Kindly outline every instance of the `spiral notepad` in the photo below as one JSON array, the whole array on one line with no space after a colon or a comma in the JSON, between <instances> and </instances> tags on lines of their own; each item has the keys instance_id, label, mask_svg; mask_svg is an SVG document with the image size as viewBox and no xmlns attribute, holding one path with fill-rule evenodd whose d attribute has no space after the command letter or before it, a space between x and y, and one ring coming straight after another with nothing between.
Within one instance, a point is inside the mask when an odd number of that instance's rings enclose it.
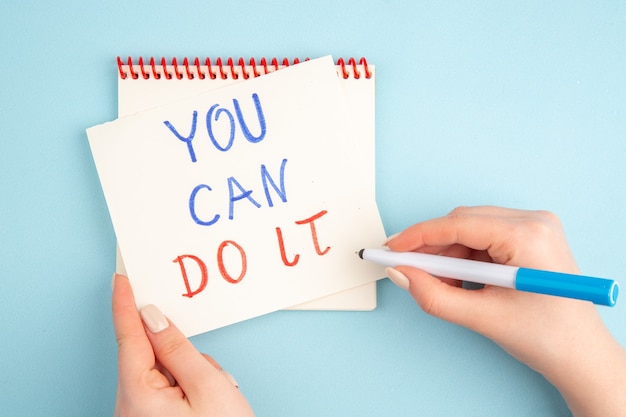
<instances>
[{"instance_id":1,"label":"spiral notepad","mask_svg":"<svg viewBox=\"0 0 626 417\"><path fill-rule=\"evenodd\" d=\"M136 58L128 57L123 60L118 56L117 60L118 78L118 113L120 117L206 91L267 74L298 63L301 59L251 58L246 62L243 58L184 58L180 59L172 58L169 62L164 58ZM349 100L353 115L356 134L360 139L364 152L362 156L363 178L371 183L372 198L375 198L374 191L375 91L375 67L369 64L365 58L338 58L336 64L337 74ZM371 283L289 308L299 310L373 310L376 306L376 283ZM117 263L118 272L125 272L123 261L118 250Z\"/></svg>"},{"instance_id":2,"label":"spiral notepad","mask_svg":"<svg viewBox=\"0 0 626 417\"><path fill-rule=\"evenodd\" d=\"M369 310L375 307L375 281L383 276L382 268L362 262L354 255L355 247L378 245L385 235L374 199L374 69L364 60L333 61L331 57L289 62L228 60L159 61L155 60L119 61L119 118L86 130L119 245L118 266L129 274L138 306L156 304L189 336L282 309L332 309Z\"/></svg>"}]
</instances>

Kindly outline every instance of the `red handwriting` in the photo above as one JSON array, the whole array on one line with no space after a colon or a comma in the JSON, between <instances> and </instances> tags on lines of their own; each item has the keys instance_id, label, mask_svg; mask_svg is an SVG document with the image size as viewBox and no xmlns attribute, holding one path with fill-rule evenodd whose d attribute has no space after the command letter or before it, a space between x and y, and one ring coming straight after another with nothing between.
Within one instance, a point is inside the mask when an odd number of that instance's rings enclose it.
<instances>
[{"instance_id":1,"label":"red handwriting","mask_svg":"<svg viewBox=\"0 0 626 417\"><path fill-rule=\"evenodd\" d=\"M293 261L288 261L287 256L285 249L282 231L280 227L276 227L276 233L278 241L281 258L284 265L289 266L295 266L298 262L300 257L299 253L295 255Z\"/></svg>"},{"instance_id":2,"label":"red handwriting","mask_svg":"<svg viewBox=\"0 0 626 417\"><path fill-rule=\"evenodd\" d=\"M326 247L322 252L320 249L319 243L314 221L318 219L327 213L326 209L304 220L294 222L299 225L304 224L309 224L310 226L312 238L315 248L317 254L321 256L326 254L330 249L330 247Z\"/></svg>"},{"instance_id":3,"label":"red handwriting","mask_svg":"<svg viewBox=\"0 0 626 417\"><path fill-rule=\"evenodd\" d=\"M182 275L187 291L188 292L182 295L190 298L204 290L206 288L208 281L208 275L207 268L205 264L201 259L196 256L192 255L182 255L173 260L173 262L178 262L181 270ZM196 262L196 263L200 269L201 277L199 288L194 291L191 291L187 270L183 261L185 259L190 259Z\"/></svg>"},{"instance_id":4,"label":"red handwriting","mask_svg":"<svg viewBox=\"0 0 626 417\"><path fill-rule=\"evenodd\" d=\"M306 219L297 221L294 223L298 225L310 224L311 236L317 255L321 256L326 254L330 249L330 247L326 247L323 251L320 248L314 221L327 214L327 210L323 210ZM276 231L281 257L284 265L291 267L294 266L298 263L300 257L299 253L295 255L293 261L289 261L287 258L281 227L276 227Z\"/></svg>"},{"instance_id":5,"label":"red handwriting","mask_svg":"<svg viewBox=\"0 0 626 417\"><path fill-rule=\"evenodd\" d=\"M216 255L216 261L220 274L225 281L232 284L238 284L243 280L248 270L247 256L243 247L233 240L225 240L219 245ZM191 298L205 290L207 286L209 277L208 269L205 263L202 259L194 255L187 254L179 256L172 261L179 264L186 291L182 296ZM315 251L318 256L322 256L328 253L332 247L326 246L324 250L320 248L317 230L314 222L328 213L327 210L323 210L303 220L294 221L296 225L310 225L311 237ZM240 266L239 275L235 279L227 269L224 260L224 252L228 247L232 247L239 252ZM281 260L286 267L293 267L297 265L301 256L300 254L295 254L292 261L288 260L285 248L285 244L281 228L276 226L275 230L278 243ZM192 291L187 267L185 261L192 261L196 264L200 276L198 288Z\"/></svg>"},{"instance_id":6,"label":"red handwriting","mask_svg":"<svg viewBox=\"0 0 626 417\"><path fill-rule=\"evenodd\" d=\"M233 241L229 240L222 242L218 248L217 259L218 267L222 276L227 282L235 284L241 281L244 277L247 271L247 258L244 250L240 245ZM233 245L239 252L241 257L241 270L237 279L233 279L226 269L223 259L223 249L229 245Z\"/></svg>"}]
</instances>

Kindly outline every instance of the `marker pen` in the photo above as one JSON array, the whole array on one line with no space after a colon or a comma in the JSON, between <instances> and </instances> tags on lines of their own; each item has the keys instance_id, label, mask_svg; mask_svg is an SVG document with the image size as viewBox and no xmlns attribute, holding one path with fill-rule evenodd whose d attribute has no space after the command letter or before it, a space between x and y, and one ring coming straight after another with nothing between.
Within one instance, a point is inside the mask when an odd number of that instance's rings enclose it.
<instances>
[{"instance_id":1,"label":"marker pen","mask_svg":"<svg viewBox=\"0 0 626 417\"><path fill-rule=\"evenodd\" d=\"M362 249L356 253L360 258L390 267L405 266L411 266L422 270L436 276L455 279L477 283L517 289L518 290L590 301L598 305L614 306L617 300L620 285L615 280L545 271L464 259L412 252L397 252L381 249Z\"/></svg>"}]
</instances>

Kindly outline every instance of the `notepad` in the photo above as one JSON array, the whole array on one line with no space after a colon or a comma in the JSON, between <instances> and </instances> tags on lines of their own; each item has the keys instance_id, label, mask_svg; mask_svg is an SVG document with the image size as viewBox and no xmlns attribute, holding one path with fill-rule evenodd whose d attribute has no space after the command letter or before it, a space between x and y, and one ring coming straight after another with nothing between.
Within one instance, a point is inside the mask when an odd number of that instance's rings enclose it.
<instances>
[{"instance_id":1,"label":"notepad","mask_svg":"<svg viewBox=\"0 0 626 417\"><path fill-rule=\"evenodd\" d=\"M126 268L135 290L138 305L156 303L189 336L273 311L367 285L382 276L380 270L356 261L353 248L380 242L384 235L374 200L373 185L373 141L362 142L351 119L359 111L349 102L357 96L345 92L351 87L341 81L331 57L324 57L235 83L236 69L231 65L231 83L226 77L220 86L204 90L190 85L201 78L198 71L186 90L178 76L173 81L149 79L135 84L143 93L126 89L120 84L120 116L118 120L88 129L90 143ZM156 81L166 85L160 94L148 85Z\"/></svg>"},{"instance_id":2,"label":"notepad","mask_svg":"<svg viewBox=\"0 0 626 417\"><path fill-rule=\"evenodd\" d=\"M286 59L250 59L246 65L242 58L235 60L231 58L223 61L219 58L213 61L209 58L190 60L186 58L178 61L174 58L170 63L152 58L145 61L141 58L134 62L130 57L124 62L118 57L118 113L120 117L176 100L245 80L252 76L260 76L288 66L290 62ZM355 134L359 139L364 158L361 164L363 181L370 181L370 189L374 199L375 93L376 71L374 65L369 65L363 57L358 62L353 58L345 60L340 58L337 62L336 68L342 88L346 94L354 123ZM376 284L372 283L288 308L295 310L373 310L376 306ZM120 273L127 273L118 248L116 269ZM297 64L300 60L294 59L292 64Z\"/></svg>"},{"instance_id":3,"label":"notepad","mask_svg":"<svg viewBox=\"0 0 626 417\"><path fill-rule=\"evenodd\" d=\"M260 76L289 66L290 62L286 58L280 61L276 58L256 60L252 58L246 63L242 58L235 60L229 58L225 60L205 58L185 59L168 61L151 58L144 62L143 58L133 61L130 57L125 62L118 58L118 115L121 117L184 98L246 80L253 76ZM337 62L336 69L340 84L347 98L353 121L354 134L358 137L362 161L356 165L361 171L362 181L370 181L368 189L374 199L375 179L374 175L375 155L375 67L362 58L358 62L353 58L344 60L340 58ZM369 283L362 286L288 308L294 310L340 310L367 311L376 308L376 283ZM126 270L118 248L116 267L117 272L125 274ZM300 61L296 59L291 64L296 64ZM169 74L169 79L163 74Z\"/></svg>"}]
</instances>

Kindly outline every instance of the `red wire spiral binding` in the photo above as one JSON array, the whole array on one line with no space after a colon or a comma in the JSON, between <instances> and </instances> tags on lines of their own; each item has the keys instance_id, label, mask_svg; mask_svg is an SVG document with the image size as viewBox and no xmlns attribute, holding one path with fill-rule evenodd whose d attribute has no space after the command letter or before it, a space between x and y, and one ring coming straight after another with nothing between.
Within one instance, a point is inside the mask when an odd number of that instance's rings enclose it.
<instances>
[{"instance_id":1,"label":"red wire spiral binding","mask_svg":"<svg viewBox=\"0 0 626 417\"><path fill-rule=\"evenodd\" d=\"M117 58L117 63L119 72L122 79L126 79L129 75L125 73L123 69L124 64L119 56ZM138 78L137 74L134 71L132 61L132 59L129 55L128 60L128 65L131 76L131 78L136 79Z\"/></svg>"},{"instance_id":2,"label":"red wire spiral binding","mask_svg":"<svg viewBox=\"0 0 626 417\"><path fill-rule=\"evenodd\" d=\"M361 76L361 74L358 70L356 61L353 57L349 59L347 66L352 66L353 77L358 80ZM366 60L363 56L358 63L363 66L366 79L370 79L372 75L371 71L370 71ZM341 68L343 78L345 79L349 78L349 73L346 68L346 64L343 58L339 58L337 63Z\"/></svg>"},{"instance_id":3,"label":"red wire spiral binding","mask_svg":"<svg viewBox=\"0 0 626 417\"><path fill-rule=\"evenodd\" d=\"M218 67L221 79L225 80L226 79L227 79L226 73L224 72L224 68L223 66L221 57L220 56L217 60L216 64Z\"/></svg>"},{"instance_id":4,"label":"red wire spiral binding","mask_svg":"<svg viewBox=\"0 0 626 417\"><path fill-rule=\"evenodd\" d=\"M262 57L261 60L261 64L263 67L265 74L269 74L268 73L267 61L265 57Z\"/></svg>"},{"instance_id":5,"label":"red wire spiral binding","mask_svg":"<svg viewBox=\"0 0 626 417\"><path fill-rule=\"evenodd\" d=\"M139 65L141 73L143 79L148 79L150 74L146 73L145 68L142 57L140 57L139 60Z\"/></svg>"},{"instance_id":6,"label":"red wire spiral binding","mask_svg":"<svg viewBox=\"0 0 626 417\"><path fill-rule=\"evenodd\" d=\"M177 79L182 79L183 77L184 76L180 73L175 56L172 60L172 65L174 68L175 74ZM163 62L165 62L165 59L163 59ZM165 67L164 68L165 70Z\"/></svg>"},{"instance_id":7,"label":"red wire spiral binding","mask_svg":"<svg viewBox=\"0 0 626 417\"><path fill-rule=\"evenodd\" d=\"M200 61L198 57L195 57L194 62L198 76L201 80L206 78L206 77L202 71L201 72Z\"/></svg>"},{"instance_id":8,"label":"red wire spiral binding","mask_svg":"<svg viewBox=\"0 0 626 417\"><path fill-rule=\"evenodd\" d=\"M237 75L234 66L234 62L232 57L229 57L227 61L227 65L229 66L231 74L233 78L234 79L238 79L238 73Z\"/></svg>"},{"instance_id":9,"label":"red wire spiral binding","mask_svg":"<svg viewBox=\"0 0 626 417\"><path fill-rule=\"evenodd\" d=\"M345 66L345 62L343 58L339 58L337 62L337 66L338 65L341 67L342 75L343 78L346 79L349 77L349 73L347 71Z\"/></svg>"},{"instance_id":10,"label":"red wire spiral binding","mask_svg":"<svg viewBox=\"0 0 626 417\"><path fill-rule=\"evenodd\" d=\"M120 78L126 80L129 76L133 79L147 79L151 78L159 79L163 76L166 80L176 79L180 80L186 78L191 80L197 77L204 80L207 76L211 79L215 79L219 76L223 81L229 78L237 79L241 76L245 79L254 78L278 70L282 67L287 67L301 62L299 58L295 58L290 62L285 56L279 64L279 58L273 57L269 64L266 58L262 57L258 64L254 58L250 58L248 66L252 67L252 74L247 70L245 60L241 57L236 61L231 57L227 58L226 63L219 56L213 66L209 57L205 58L204 63L196 56L192 64L186 56L180 64L175 56L173 57L169 66L165 57L161 57L159 64L154 57L150 57L147 65L143 58L139 56L137 64L139 71L135 70L132 57L128 56L126 64L119 55L116 59ZM340 68L342 77L346 79L350 77L350 72L346 67L352 67L352 76L356 79L361 78L361 72L357 69L357 65L361 65L366 79L372 78L372 74L370 70L366 59L361 57L358 64L355 58L349 58L347 63L342 57L337 60L337 64ZM308 61L309 57L303 60ZM213 67L217 67L215 71Z\"/></svg>"},{"instance_id":11,"label":"red wire spiral binding","mask_svg":"<svg viewBox=\"0 0 626 417\"><path fill-rule=\"evenodd\" d=\"M155 79L159 79L161 78L161 74L157 71L156 66L155 59L152 57L151 56L149 63L150 61L150 66L152 70L152 73Z\"/></svg>"},{"instance_id":12,"label":"red wire spiral binding","mask_svg":"<svg viewBox=\"0 0 626 417\"><path fill-rule=\"evenodd\" d=\"M120 78L122 79L126 79L127 78L127 74L122 70L123 63L120 57L118 55L116 59L117 60L117 64Z\"/></svg>"},{"instance_id":13,"label":"red wire spiral binding","mask_svg":"<svg viewBox=\"0 0 626 417\"><path fill-rule=\"evenodd\" d=\"M369 69L367 61L364 56L360 58L360 63L363 67L365 72L365 77L366 79L370 79L372 78L372 74L370 70Z\"/></svg>"},{"instance_id":14,"label":"red wire spiral binding","mask_svg":"<svg viewBox=\"0 0 626 417\"><path fill-rule=\"evenodd\" d=\"M274 67L275 70L278 70L279 68L278 61L276 57L273 57L271 63Z\"/></svg>"},{"instance_id":15,"label":"red wire spiral binding","mask_svg":"<svg viewBox=\"0 0 626 417\"><path fill-rule=\"evenodd\" d=\"M351 64L353 68L353 73L355 78L358 79L360 78L360 74L357 69L357 65L355 60L352 56L349 60L349 64Z\"/></svg>"},{"instance_id":16,"label":"red wire spiral binding","mask_svg":"<svg viewBox=\"0 0 626 417\"><path fill-rule=\"evenodd\" d=\"M212 70L210 58L207 57L205 61L206 62L206 66L209 73L210 78L212 79L216 79L217 77L217 76Z\"/></svg>"},{"instance_id":17,"label":"red wire spiral binding","mask_svg":"<svg viewBox=\"0 0 626 417\"><path fill-rule=\"evenodd\" d=\"M187 78L190 79L190 80L195 78L194 74L190 71L189 65L189 61L187 57L186 56L183 60L183 65L185 69L185 73L187 74Z\"/></svg>"},{"instance_id":18,"label":"red wire spiral binding","mask_svg":"<svg viewBox=\"0 0 626 417\"><path fill-rule=\"evenodd\" d=\"M255 59L253 57L251 58L250 59L250 65L252 68L252 76L256 78L257 77L260 75L257 70L256 63Z\"/></svg>"},{"instance_id":19,"label":"red wire spiral binding","mask_svg":"<svg viewBox=\"0 0 626 417\"><path fill-rule=\"evenodd\" d=\"M243 74L243 78L247 80L250 77L245 68L246 68L245 62L243 58L240 57L238 61L238 63L241 69L241 73Z\"/></svg>"},{"instance_id":20,"label":"red wire spiral binding","mask_svg":"<svg viewBox=\"0 0 626 417\"><path fill-rule=\"evenodd\" d=\"M171 74L167 71L167 63L165 58L163 56L161 60L161 65L163 70L163 74L167 80L173 79L172 78ZM175 65L176 64L175 59L174 60L173 64Z\"/></svg>"}]
</instances>

